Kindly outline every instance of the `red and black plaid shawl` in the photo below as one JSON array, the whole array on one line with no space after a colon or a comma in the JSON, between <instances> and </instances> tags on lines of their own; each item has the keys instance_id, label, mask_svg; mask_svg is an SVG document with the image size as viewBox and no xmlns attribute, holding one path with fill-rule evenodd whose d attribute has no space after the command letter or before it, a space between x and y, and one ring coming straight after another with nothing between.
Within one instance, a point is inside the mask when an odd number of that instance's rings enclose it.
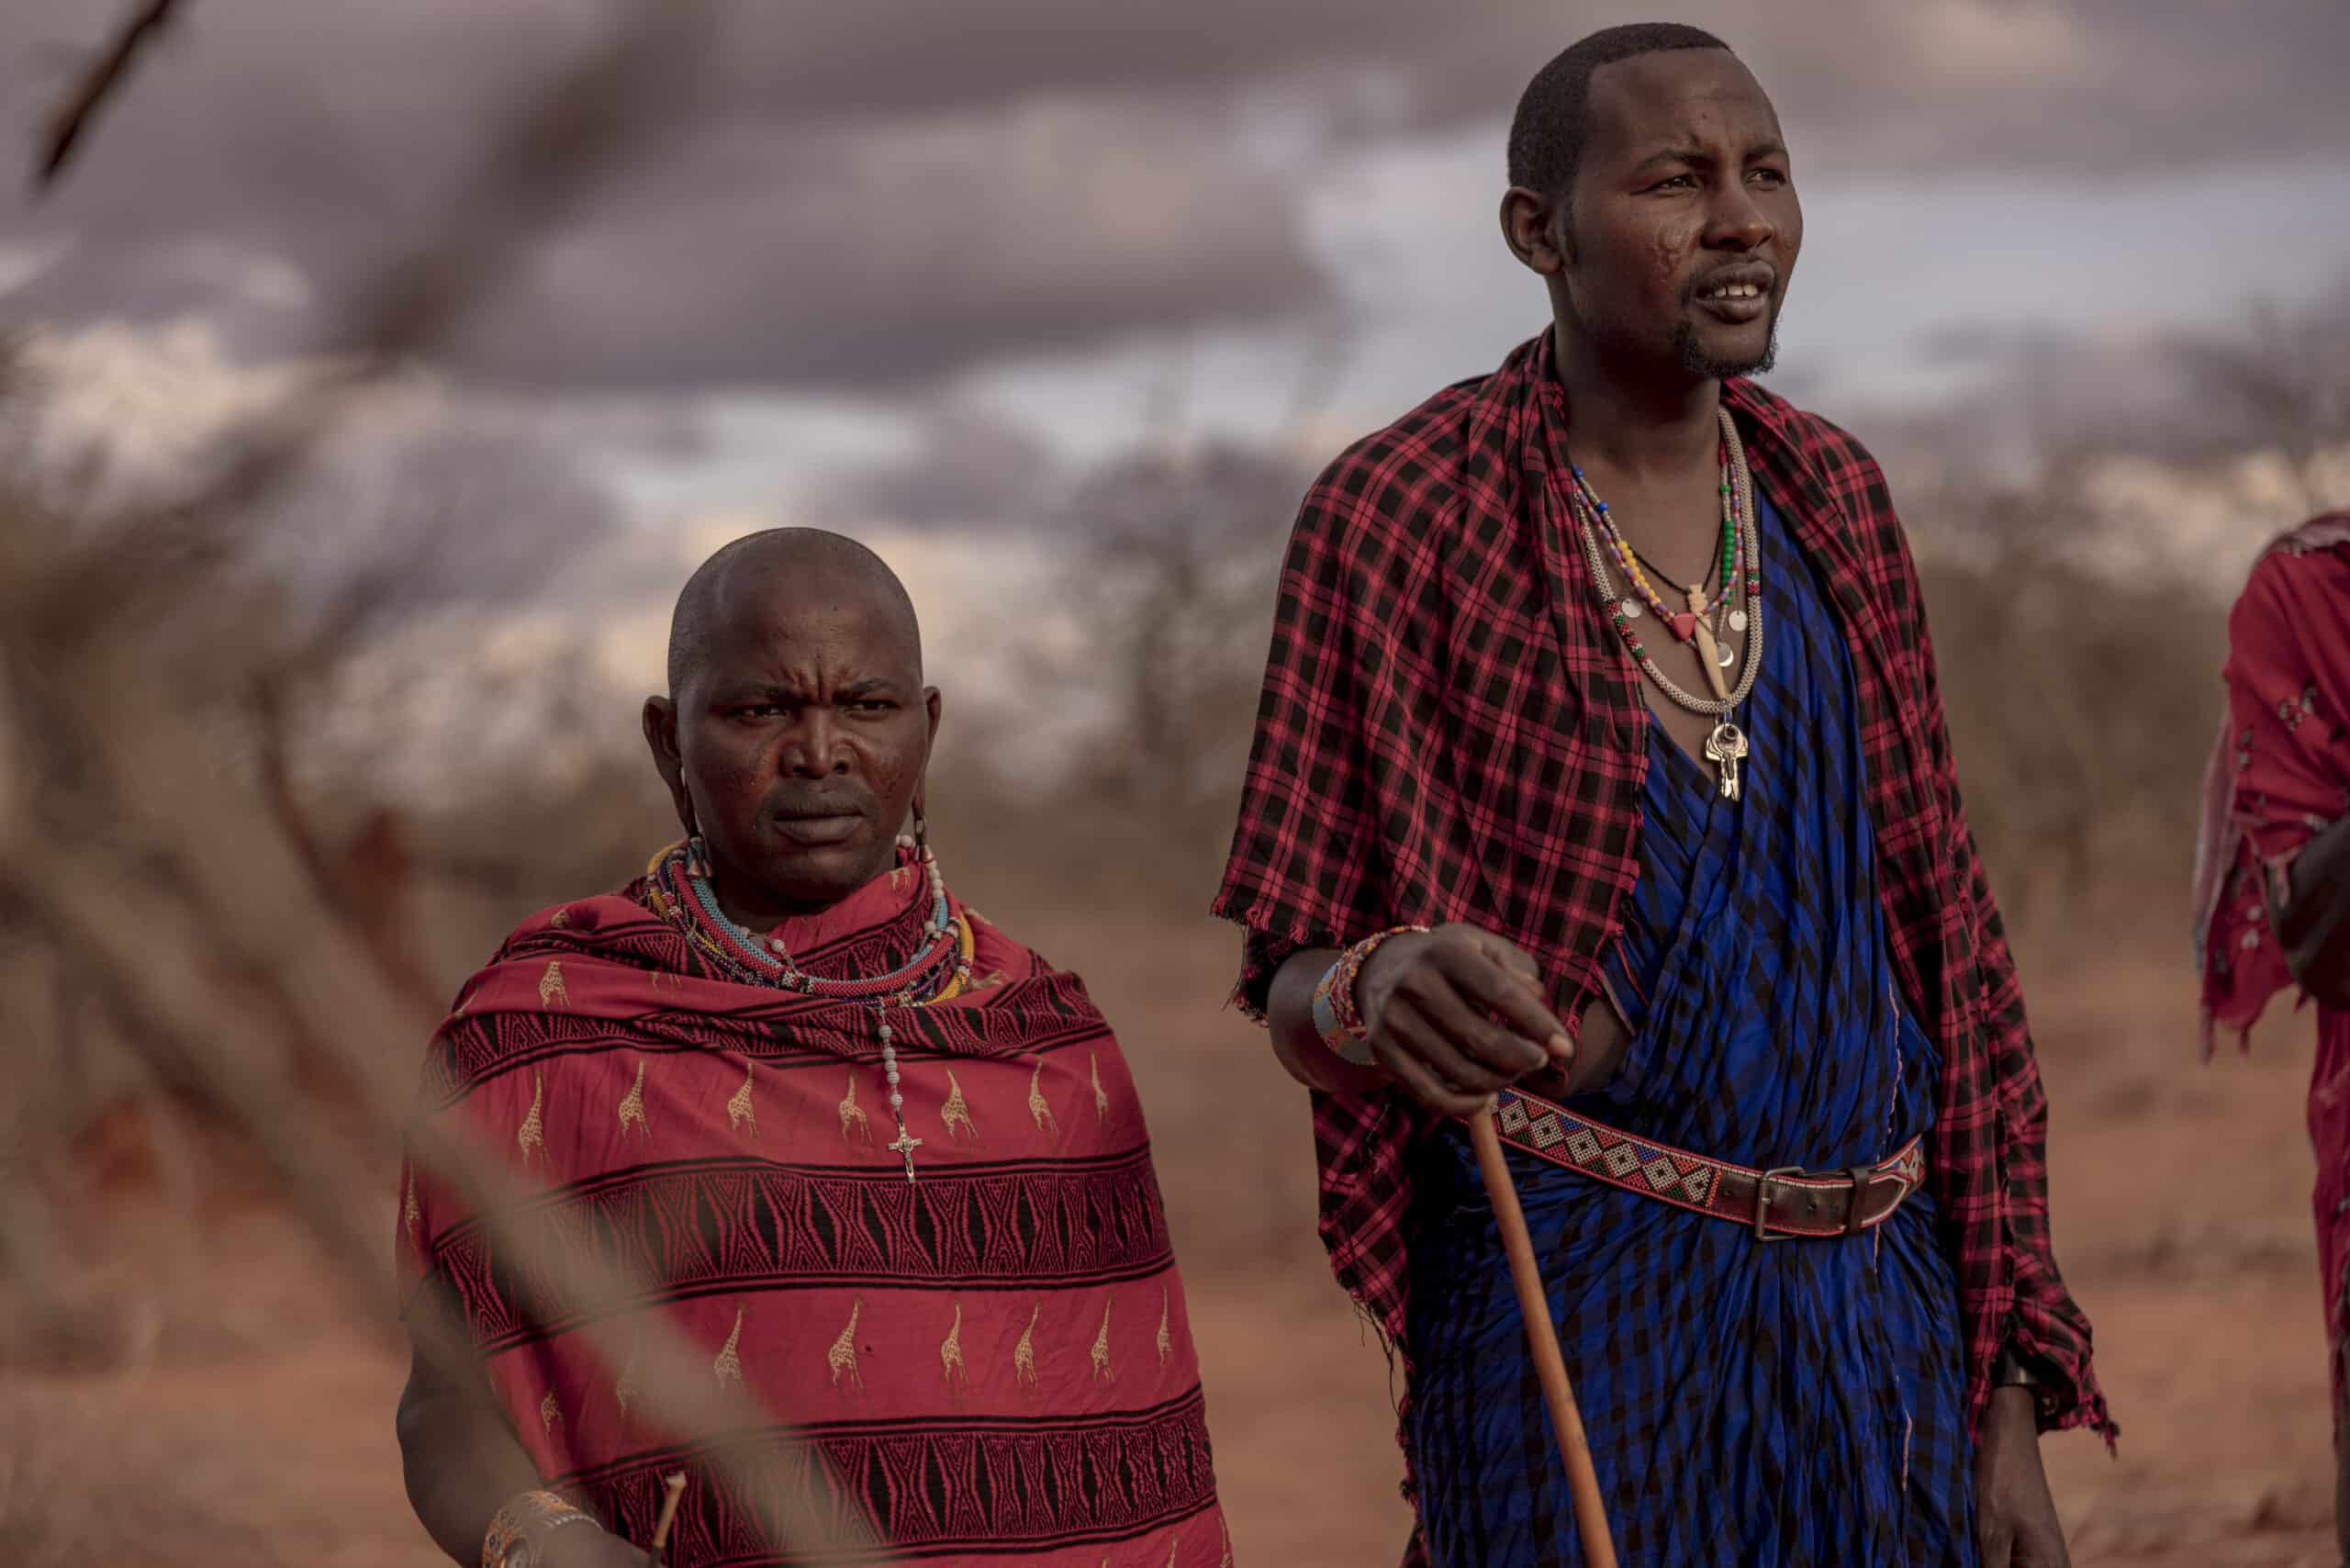
<instances>
[{"instance_id":1,"label":"red and black plaid shawl","mask_svg":"<svg viewBox=\"0 0 2350 1568\"><path fill-rule=\"evenodd\" d=\"M1214 909L1247 931L1239 1002L1259 1015L1273 969L1300 946L1339 945L1399 923L1471 922L1513 939L1539 959L1561 1013L1577 1028L1639 870L1639 799L1649 715L1634 665L1593 603L1563 499L1566 407L1546 332L1516 351L1495 374L1453 386L1334 461L1305 497L1281 574L1275 628L1235 844ZM1886 915L1897 974L1945 1063L1930 1174L1960 1285L1973 1412L1987 1401L1989 1367L2004 1344L2035 1359L2057 1379L2055 1424L2115 1432L2091 1368L2090 1327L2060 1279L2051 1248L2044 1157L2045 1103L2013 963L1961 801L1914 564L1878 465L1850 435L1742 379L1723 386L1756 473L1828 584L1855 664ZM1322 1234L1340 1282L1397 1346L1404 1341L1408 1146L1422 1114L1399 1094L1315 1097Z\"/></svg>"}]
</instances>

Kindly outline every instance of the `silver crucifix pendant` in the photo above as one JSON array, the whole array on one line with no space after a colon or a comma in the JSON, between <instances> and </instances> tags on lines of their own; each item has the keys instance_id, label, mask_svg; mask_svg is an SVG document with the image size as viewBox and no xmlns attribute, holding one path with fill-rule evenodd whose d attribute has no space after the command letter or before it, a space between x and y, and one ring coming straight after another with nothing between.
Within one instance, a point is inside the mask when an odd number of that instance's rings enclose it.
<instances>
[{"instance_id":1,"label":"silver crucifix pendant","mask_svg":"<svg viewBox=\"0 0 2350 1568\"><path fill-rule=\"evenodd\" d=\"M901 1125L899 1137L890 1145L886 1146L890 1151L900 1153L903 1158L907 1178L910 1184L915 1183L916 1178L913 1150L921 1146L923 1140L914 1137Z\"/></svg>"},{"instance_id":2,"label":"silver crucifix pendant","mask_svg":"<svg viewBox=\"0 0 2350 1568\"><path fill-rule=\"evenodd\" d=\"M1718 790L1722 798L1734 801L1740 797L1739 762L1749 756L1750 745L1740 728L1726 720L1718 724L1706 740L1704 750L1707 758L1717 765Z\"/></svg>"}]
</instances>

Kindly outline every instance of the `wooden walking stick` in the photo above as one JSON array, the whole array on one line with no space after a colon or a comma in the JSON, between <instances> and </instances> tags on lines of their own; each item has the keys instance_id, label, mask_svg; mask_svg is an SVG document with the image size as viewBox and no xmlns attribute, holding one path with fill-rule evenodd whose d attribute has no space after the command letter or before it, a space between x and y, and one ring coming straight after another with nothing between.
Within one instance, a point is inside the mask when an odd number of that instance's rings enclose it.
<instances>
[{"instance_id":1,"label":"wooden walking stick","mask_svg":"<svg viewBox=\"0 0 2350 1568\"><path fill-rule=\"evenodd\" d=\"M666 1494L651 1541L649 1554L655 1568L661 1568L666 1562L666 1547L687 1481L686 1473L681 1471L671 1474L665 1480Z\"/></svg>"},{"instance_id":2,"label":"wooden walking stick","mask_svg":"<svg viewBox=\"0 0 2350 1568\"><path fill-rule=\"evenodd\" d=\"M1494 1112L1487 1111L1470 1117L1471 1136L1510 1267L1529 1349L1563 1458L1586 1568L1618 1568L1588 1442L1574 1399L1525 1219L1499 1138Z\"/></svg>"}]
</instances>

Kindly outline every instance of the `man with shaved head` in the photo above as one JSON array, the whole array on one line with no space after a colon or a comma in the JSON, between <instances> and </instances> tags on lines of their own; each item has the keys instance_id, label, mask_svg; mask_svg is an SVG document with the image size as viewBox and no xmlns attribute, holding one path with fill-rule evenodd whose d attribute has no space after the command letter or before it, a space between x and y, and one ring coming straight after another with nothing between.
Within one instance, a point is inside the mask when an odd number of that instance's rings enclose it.
<instances>
[{"instance_id":1,"label":"man with shaved head","mask_svg":"<svg viewBox=\"0 0 2350 1568\"><path fill-rule=\"evenodd\" d=\"M1292 535L1238 829L1217 909L1247 930L1240 999L1268 1022L1283 1067L1315 1092L1324 1236L1338 1277L1403 1355L1417 1559L1456 1568L1581 1563L1577 1521L1465 1119L1488 1117L1505 1147L1623 1562L1645 1568L2054 1568L2066 1554L2037 1450L2042 1428L2111 1426L2091 1369L2089 1327L2059 1278L2049 1237L2044 1100L2013 965L1962 804L1912 559L1877 465L1851 436L1760 387L1804 231L1791 154L1769 96L1719 39L1656 23L1595 33L1535 75L1510 128L1502 238L1547 291L1550 322L1492 375L1451 387L1337 459L1308 495Z\"/></svg>"},{"instance_id":2,"label":"man with shaved head","mask_svg":"<svg viewBox=\"0 0 2350 1568\"><path fill-rule=\"evenodd\" d=\"M666 696L646 700L643 732L685 834L619 892L559 904L527 920L464 988L432 1045L402 1190L398 1250L415 1358L397 1427L417 1515L452 1559L489 1568L615 1568L643 1563L671 1474L685 1480L665 1561L676 1568L824 1561L827 1541L925 1562L1220 1568L1233 1561L1215 1495L1196 1360L1132 1077L1084 987L968 908L946 884L924 821L925 772L943 703L924 679L915 610L895 574L861 544L814 530L774 530L727 545L692 576L674 615ZM682 1407L651 1384L655 1337L689 1347ZM503 1183L460 1181L442 1149L486 1159ZM600 1292L579 1282L582 1267L614 1277Z\"/></svg>"}]
</instances>

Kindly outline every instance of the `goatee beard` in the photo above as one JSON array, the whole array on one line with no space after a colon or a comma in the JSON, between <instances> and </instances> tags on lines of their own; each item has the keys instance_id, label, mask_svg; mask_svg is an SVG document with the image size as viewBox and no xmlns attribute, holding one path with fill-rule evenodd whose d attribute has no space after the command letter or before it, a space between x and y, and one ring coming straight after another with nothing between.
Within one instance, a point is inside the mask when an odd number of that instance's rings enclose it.
<instances>
[{"instance_id":1,"label":"goatee beard","mask_svg":"<svg viewBox=\"0 0 2350 1568\"><path fill-rule=\"evenodd\" d=\"M1748 376L1769 372L1775 366L1778 345L1775 319L1764 350L1758 357L1726 357L1710 353L1701 345L1694 323L1684 320L1675 328L1673 345L1679 364L1685 373L1696 377L1716 380L1738 376Z\"/></svg>"}]
</instances>

